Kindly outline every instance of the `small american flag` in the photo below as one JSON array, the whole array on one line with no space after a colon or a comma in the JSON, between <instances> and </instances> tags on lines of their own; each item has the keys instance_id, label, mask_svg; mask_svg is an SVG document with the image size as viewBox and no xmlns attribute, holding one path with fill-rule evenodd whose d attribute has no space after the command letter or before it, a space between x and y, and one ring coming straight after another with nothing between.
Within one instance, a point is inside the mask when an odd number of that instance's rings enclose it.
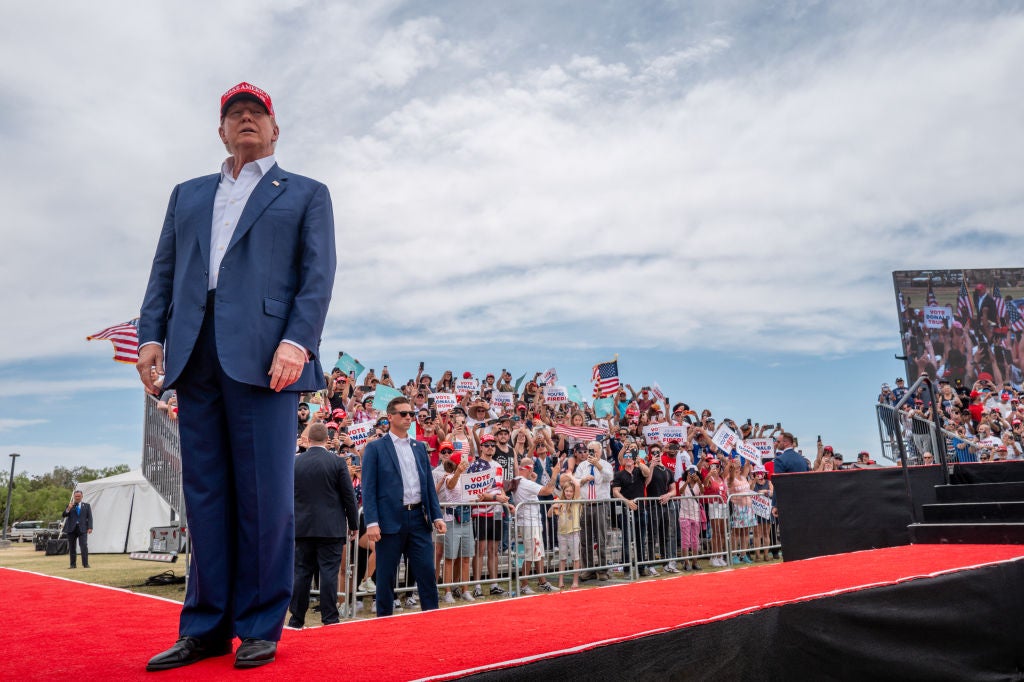
<instances>
[{"instance_id":1,"label":"small american flag","mask_svg":"<svg viewBox=\"0 0 1024 682\"><path fill-rule=\"evenodd\" d=\"M612 395L617 391L620 385L617 367L617 359L610 362L600 363L594 366L593 370L594 394L594 398L600 398Z\"/></svg>"},{"instance_id":2,"label":"small american flag","mask_svg":"<svg viewBox=\"0 0 1024 682\"><path fill-rule=\"evenodd\" d=\"M973 319L974 316L973 303L967 290L966 279L963 279L959 291L957 301L957 314L965 320Z\"/></svg>"},{"instance_id":3,"label":"small american flag","mask_svg":"<svg viewBox=\"0 0 1024 682\"><path fill-rule=\"evenodd\" d=\"M1016 304L1011 304L1009 307L1009 327L1013 330L1019 332L1024 331L1024 318Z\"/></svg>"},{"instance_id":4,"label":"small american flag","mask_svg":"<svg viewBox=\"0 0 1024 682\"><path fill-rule=\"evenodd\" d=\"M604 429L596 427L560 425L556 425L553 432L557 435L559 434L578 439L590 441L595 439L599 436L608 432Z\"/></svg>"},{"instance_id":5,"label":"small american flag","mask_svg":"<svg viewBox=\"0 0 1024 682\"><path fill-rule=\"evenodd\" d=\"M1007 313L1006 306L1006 302L1002 294L998 285L996 284L993 288L993 296L996 308L998 321L1002 321L1005 317Z\"/></svg>"},{"instance_id":6,"label":"small american flag","mask_svg":"<svg viewBox=\"0 0 1024 682\"><path fill-rule=\"evenodd\" d=\"M937 306L938 304L937 300L932 287L931 282L929 285L927 295L927 305L932 306Z\"/></svg>"},{"instance_id":7,"label":"small american flag","mask_svg":"<svg viewBox=\"0 0 1024 682\"><path fill-rule=\"evenodd\" d=\"M100 339L110 340L114 348L113 360L117 362L135 364L138 360L138 340L137 333L138 317L130 321L112 326L87 337L88 341Z\"/></svg>"}]
</instances>

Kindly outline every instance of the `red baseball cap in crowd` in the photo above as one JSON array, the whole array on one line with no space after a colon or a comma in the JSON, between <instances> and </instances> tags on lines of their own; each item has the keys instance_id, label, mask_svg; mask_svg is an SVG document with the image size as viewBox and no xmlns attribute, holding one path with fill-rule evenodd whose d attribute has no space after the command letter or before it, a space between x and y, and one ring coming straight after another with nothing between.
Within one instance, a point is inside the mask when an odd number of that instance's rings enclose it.
<instances>
[{"instance_id":1,"label":"red baseball cap in crowd","mask_svg":"<svg viewBox=\"0 0 1024 682\"><path fill-rule=\"evenodd\" d=\"M988 372L980 372L978 375L978 381L987 381L992 382L993 378L992 374Z\"/></svg>"},{"instance_id":2,"label":"red baseball cap in crowd","mask_svg":"<svg viewBox=\"0 0 1024 682\"><path fill-rule=\"evenodd\" d=\"M347 417L347 413L342 408L336 408L332 413L332 418L337 419L343 420Z\"/></svg>"},{"instance_id":3,"label":"red baseball cap in crowd","mask_svg":"<svg viewBox=\"0 0 1024 682\"><path fill-rule=\"evenodd\" d=\"M331 429L338 430L339 426L338 424L332 421L333 422L328 422L324 425L327 429Z\"/></svg>"},{"instance_id":4,"label":"red baseball cap in crowd","mask_svg":"<svg viewBox=\"0 0 1024 682\"><path fill-rule=\"evenodd\" d=\"M480 439L480 445L490 442L494 442L495 440L494 436L490 434L484 434Z\"/></svg>"},{"instance_id":5,"label":"red baseball cap in crowd","mask_svg":"<svg viewBox=\"0 0 1024 682\"><path fill-rule=\"evenodd\" d=\"M454 451L454 445L449 441L444 441L439 444L438 449L441 451L447 450L450 452Z\"/></svg>"},{"instance_id":6,"label":"red baseball cap in crowd","mask_svg":"<svg viewBox=\"0 0 1024 682\"><path fill-rule=\"evenodd\" d=\"M274 112L271 98L269 94L263 90L247 82L241 82L231 88L223 94L221 98L220 115L223 118L228 107L234 101L242 98L255 100L264 106L270 116L274 116Z\"/></svg>"},{"instance_id":7,"label":"red baseball cap in crowd","mask_svg":"<svg viewBox=\"0 0 1024 682\"><path fill-rule=\"evenodd\" d=\"M472 378L472 373L468 371L465 371L463 374L463 378L466 379L468 379Z\"/></svg>"},{"instance_id":8,"label":"red baseball cap in crowd","mask_svg":"<svg viewBox=\"0 0 1024 682\"><path fill-rule=\"evenodd\" d=\"M448 458L453 464L458 465L460 464L462 460L461 453L454 453Z\"/></svg>"}]
</instances>

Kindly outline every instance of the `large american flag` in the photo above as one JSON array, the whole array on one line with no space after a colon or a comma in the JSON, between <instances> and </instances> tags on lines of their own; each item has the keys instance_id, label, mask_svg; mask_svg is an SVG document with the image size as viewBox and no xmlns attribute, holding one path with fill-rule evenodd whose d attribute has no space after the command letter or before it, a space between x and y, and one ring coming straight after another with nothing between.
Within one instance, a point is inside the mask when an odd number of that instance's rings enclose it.
<instances>
[{"instance_id":1,"label":"large american flag","mask_svg":"<svg viewBox=\"0 0 1024 682\"><path fill-rule=\"evenodd\" d=\"M997 313L997 319L1000 323L1004 319L1007 313L1006 308L1006 303L997 283L993 288L993 296Z\"/></svg>"},{"instance_id":2,"label":"large american flag","mask_svg":"<svg viewBox=\"0 0 1024 682\"><path fill-rule=\"evenodd\" d=\"M590 441L595 439L599 436L608 432L604 429L596 427L563 425L556 425L554 428L554 433L563 435L581 440L585 440Z\"/></svg>"},{"instance_id":3,"label":"large american flag","mask_svg":"<svg viewBox=\"0 0 1024 682\"><path fill-rule=\"evenodd\" d=\"M87 336L87 340L107 339L112 342L114 349L113 361L134 364L138 361L138 340L137 333L138 317L129 321L114 325L94 334Z\"/></svg>"},{"instance_id":4,"label":"large american flag","mask_svg":"<svg viewBox=\"0 0 1024 682\"><path fill-rule=\"evenodd\" d=\"M1024 331L1024 318L1016 304L1011 303L1009 307L1009 327L1013 330L1019 332Z\"/></svg>"},{"instance_id":5,"label":"large american flag","mask_svg":"<svg viewBox=\"0 0 1024 682\"><path fill-rule=\"evenodd\" d=\"M974 316L973 303L968 292L966 284L966 279L963 279L959 291L957 301L957 314L965 320L973 319Z\"/></svg>"},{"instance_id":6,"label":"large american flag","mask_svg":"<svg viewBox=\"0 0 1024 682\"><path fill-rule=\"evenodd\" d=\"M926 303L930 306L937 306L938 304L936 297L934 293L933 288L931 282L929 285L927 295L927 299Z\"/></svg>"},{"instance_id":7,"label":"large american flag","mask_svg":"<svg viewBox=\"0 0 1024 682\"><path fill-rule=\"evenodd\" d=\"M620 385L617 367L617 359L610 362L600 363L594 366L593 370L594 394L594 398L600 398L612 395L617 391Z\"/></svg>"}]
</instances>

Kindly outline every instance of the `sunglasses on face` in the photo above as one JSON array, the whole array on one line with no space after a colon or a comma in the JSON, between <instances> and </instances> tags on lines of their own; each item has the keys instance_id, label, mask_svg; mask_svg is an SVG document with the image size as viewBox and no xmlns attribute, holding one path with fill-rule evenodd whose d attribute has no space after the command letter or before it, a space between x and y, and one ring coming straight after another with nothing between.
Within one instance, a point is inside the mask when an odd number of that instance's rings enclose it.
<instances>
[{"instance_id":1,"label":"sunglasses on face","mask_svg":"<svg viewBox=\"0 0 1024 682\"><path fill-rule=\"evenodd\" d=\"M391 414L400 416L404 418L410 418L415 416L416 412L412 410L399 410L401 411L396 411Z\"/></svg>"}]
</instances>

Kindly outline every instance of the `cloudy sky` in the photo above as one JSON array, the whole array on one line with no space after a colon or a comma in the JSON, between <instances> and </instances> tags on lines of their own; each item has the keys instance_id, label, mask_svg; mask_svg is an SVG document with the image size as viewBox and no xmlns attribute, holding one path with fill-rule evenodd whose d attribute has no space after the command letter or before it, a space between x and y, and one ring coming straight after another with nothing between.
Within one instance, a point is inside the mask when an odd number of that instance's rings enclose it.
<instances>
[{"instance_id":1,"label":"cloudy sky","mask_svg":"<svg viewBox=\"0 0 1024 682\"><path fill-rule=\"evenodd\" d=\"M618 353L623 377L635 386L656 381L673 397L739 420L781 421L811 447L818 433L845 453L880 449L872 408L879 384L902 374L891 272L898 269L1020 266L1010 249L1024 216L1024 99L1020 95L1020 66L1024 61L1023 3L629 2L236 2L219 3L18 4L7 9L0 31L0 141L3 145L0 271L0 455L20 451L19 468L39 473L57 464L101 466L139 461L142 395L132 368L111 363L109 344L83 340L87 334L137 315L167 198L175 183L216 170L225 154L215 134L220 93L245 79L272 93L282 132L276 155L283 168L318 178L331 187L338 233L339 271L322 352L329 358L342 349L404 377L423 359L431 371L558 370L564 383L586 386L591 366Z\"/></svg>"}]
</instances>

